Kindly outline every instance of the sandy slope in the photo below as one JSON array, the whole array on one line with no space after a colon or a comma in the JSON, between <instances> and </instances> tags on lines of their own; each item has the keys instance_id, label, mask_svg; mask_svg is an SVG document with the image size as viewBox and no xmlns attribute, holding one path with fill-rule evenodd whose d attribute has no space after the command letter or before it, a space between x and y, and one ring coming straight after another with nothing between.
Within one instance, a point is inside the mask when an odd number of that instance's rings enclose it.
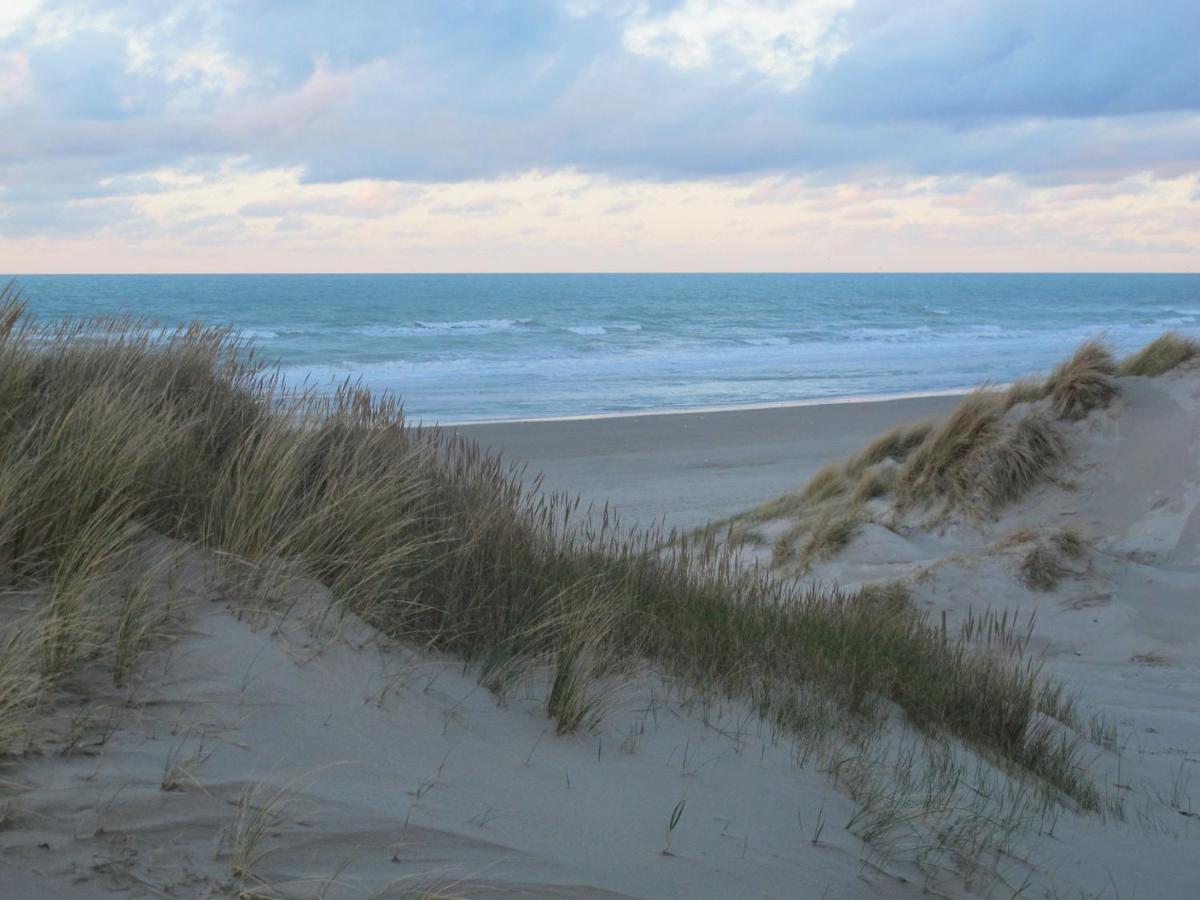
<instances>
[{"instance_id":1,"label":"sandy slope","mask_svg":"<svg viewBox=\"0 0 1200 900\"><path fill-rule=\"evenodd\" d=\"M989 610L1033 622L1029 655L1044 662L1045 671L1077 690L1084 706L1116 723L1121 754L1095 750L1094 773L1124 796L1128 822L1105 825L1078 820L1044 847L1040 873L1054 891L1069 883L1089 896L1191 897L1200 892L1200 373L1195 368L1154 378L1121 378L1122 396L1109 408L1063 428L1069 444L1068 462L1051 481L989 522L959 521L931 526L920 514L864 527L835 559L813 566L808 579L847 586L900 579L912 587L914 598L956 631L968 614ZM1022 578L1021 563L1028 552L1066 526L1076 530L1088 541L1083 559L1060 558L1065 574L1051 590L1032 590ZM787 525L777 521L759 529L769 534ZM767 559L770 551L760 547L753 552Z\"/></svg>"},{"instance_id":2,"label":"sandy slope","mask_svg":"<svg viewBox=\"0 0 1200 900\"><path fill-rule=\"evenodd\" d=\"M268 896L472 896L887 897L914 894L904 881L863 867L859 842L840 828L854 808L815 768L797 769L790 744L772 740L746 711L727 706L704 717L649 674L620 686L601 731L591 735L556 737L539 701L545 686L534 681L499 703L455 662L384 646L368 627L352 622L318 640L296 611L283 626L240 621L193 557L185 632L154 660L135 689L118 692L101 672L79 680L58 711L58 735L44 740L5 776L24 787L0 836L0 895L7 897L90 897L120 890L124 896L211 896L247 889ZM233 877L233 835L240 796L249 788L273 813L248 877ZM687 800L665 856L667 820L683 798Z\"/></svg>"}]
</instances>

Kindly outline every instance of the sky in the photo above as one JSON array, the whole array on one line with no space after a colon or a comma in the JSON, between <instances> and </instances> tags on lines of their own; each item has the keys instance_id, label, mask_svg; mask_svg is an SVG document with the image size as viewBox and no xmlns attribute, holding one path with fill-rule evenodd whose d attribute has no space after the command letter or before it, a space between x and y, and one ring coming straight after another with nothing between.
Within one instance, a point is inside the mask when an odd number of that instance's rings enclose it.
<instances>
[{"instance_id":1,"label":"sky","mask_svg":"<svg viewBox=\"0 0 1200 900\"><path fill-rule=\"evenodd\" d=\"M639 271L1200 271L1200 1L1187 0L324 0L1 0L0 28L0 274L51 272Z\"/></svg>"}]
</instances>

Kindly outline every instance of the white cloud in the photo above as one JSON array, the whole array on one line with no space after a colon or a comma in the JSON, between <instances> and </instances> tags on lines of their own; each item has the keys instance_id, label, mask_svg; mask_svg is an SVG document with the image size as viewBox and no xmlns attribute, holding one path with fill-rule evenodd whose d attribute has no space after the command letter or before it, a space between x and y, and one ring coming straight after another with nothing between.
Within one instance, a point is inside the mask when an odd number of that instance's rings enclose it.
<instances>
[{"instance_id":1,"label":"white cloud","mask_svg":"<svg viewBox=\"0 0 1200 900\"><path fill-rule=\"evenodd\" d=\"M26 23L41 4L41 0L5 0L0 5L0 39L10 34L18 27Z\"/></svg>"},{"instance_id":2,"label":"white cloud","mask_svg":"<svg viewBox=\"0 0 1200 900\"><path fill-rule=\"evenodd\" d=\"M678 69L692 70L732 64L739 72L757 72L791 89L808 77L816 66L830 62L847 49L836 28L842 13L853 5L854 0L688 0L665 16L654 17L643 7L626 30L623 43L630 52L659 57Z\"/></svg>"}]
</instances>

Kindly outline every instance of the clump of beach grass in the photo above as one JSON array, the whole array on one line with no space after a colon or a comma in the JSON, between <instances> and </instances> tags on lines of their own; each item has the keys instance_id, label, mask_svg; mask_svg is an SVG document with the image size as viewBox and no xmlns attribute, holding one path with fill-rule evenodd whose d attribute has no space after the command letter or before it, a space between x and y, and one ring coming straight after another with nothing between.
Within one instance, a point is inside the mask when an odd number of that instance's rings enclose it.
<instances>
[{"instance_id":1,"label":"clump of beach grass","mask_svg":"<svg viewBox=\"0 0 1200 900\"><path fill-rule=\"evenodd\" d=\"M980 389L966 396L939 427L933 430L905 461L899 476L897 502L901 505L909 505L919 500L929 504L936 500L952 503L962 501L973 487L965 476L969 461L995 435L1003 408L1002 396L992 390Z\"/></svg>"},{"instance_id":2,"label":"clump of beach grass","mask_svg":"<svg viewBox=\"0 0 1200 900\"><path fill-rule=\"evenodd\" d=\"M1048 418L1039 412L1033 412L998 430L993 439L982 445L964 468L964 474L970 485L964 495L984 510L991 511L1018 499L1045 477L1046 473L1065 458L1065 443Z\"/></svg>"},{"instance_id":3,"label":"clump of beach grass","mask_svg":"<svg viewBox=\"0 0 1200 900\"><path fill-rule=\"evenodd\" d=\"M1030 377L1021 379L1011 384L1004 393L1005 404L1007 408L1024 403L1035 403L1045 398L1049 393L1050 389L1048 383L1043 379Z\"/></svg>"},{"instance_id":4,"label":"clump of beach grass","mask_svg":"<svg viewBox=\"0 0 1200 900\"><path fill-rule=\"evenodd\" d=\"M937 423L932 420L925 420L913 424L898 426L886 432L873 440L846 463L846 472L851 476L860 476L865 470L886 461L899 462L904 460L910 452L922 444L935 429Z\"/></svg>"},{"instance_id":5,"label":"clump of beach grass","mask_svg":"<svg viewBox=\"0 0 1200 900\"><path fill-rule=\"evenodd\" d=\"M762 505L745 516L751 522L792 516L796 522L776 543L773 559L777 565L798 563L803 567L834 554L852 538L856 526L870 517L863 512L868 502L890 497L894 509L929 508L946 513L958 509L974 516L985 516L1018 499L1065 458L1065 444L1049 416L1035 406L1018 415L1007 413L1017 403L1010 392L982 389L969 393L944 422L897 428L883 435L846 462L825 465L800 493ZM1032 389L1019 388L1022 396Z\"/></svg>"},{"instance_id":6,"label":"clump of beach grass","mask_svg":"<svg viewBox=\"0 0 1200 900\"><path fill-rule=\"evenodd\" d=\"M945 514L956 510L981 518L1022 497L1066 458L1066 445L1055 420L1077 420L1109 404L1119 391L1114 378L1119 372L1109 349L1100 340L1087 341L1045 379L1025 378L1001 390L986 385L966 395L945 420L920 422L890 429L845 461L825 464L799 492L771 500L733 520L737 522L762 522L790 517L796 521L776 543L773 558L776 565L799 563L804 566L845 544L845 540L826 541L825 536L841 537L854 532L845 524L863 522L867 503L890 497L895 512L924 507ZM1132 358L1121 368L1156 369L1158 360L1188 359L1200 344L1167 334Z\"/></svg>"},{"instance_id":7,"label":"clump of beach grass","mask_svg":"<svg viewBox=\"0 0 1200 900\"><path fill-rule=\"evenodd\" d=\"M1070 572L1063 560L1081 560L1087 555L1087 541L1077 529L1063 528L1058 530L1046 540L1037 540L1037 535L1029 535L1025 542L1034 542L1034 546L1026 552L1021 561L1020 568L1022 581L1032 590L1045 591L1053 590L1061 579Z\"/></svg>"},{"instance_id":8,"label":"clump of beach grass","mask_svg":"<svg viewBox=\"0 0 1200 900\"><path fill-rule=\"evenodd\" d=\"M1052 542L1061 554L1070 559L1076 560L1081 559L1086 555L1088 545L1086 537L1078 529L1071 527L1065 527L1058 530L1052 537Z\"/></svg>"},{"instance_id":9,"label":"clump of beach grass","mask_svg":"<svg viewBox=\"0 0 1200 900\"><path fill-rule=\"evenodd\" d=\"M1171 370L1200 355L1200 342L1175 332L1167 332L1136 352L1131 354L1121 361L1117 369L1118 374L1124 376L1157 376Z\"/></svg>"},{"instance_id":10,"label":"clump of beach grass","mask_svg":"<svg viewBox=\"0 0 1200 900\"><path fill-rule=\"evenodd\" d=\"M1005 393L981 389L967 396L943 423L908 457L899 473L896 500L899 507L914 506L960 508L977 515L986 515L1017 499L1064 458L1065 446L1050 419L1035 408L1014 420L1006 415L1009 405Z\"/></svg>"},{"instance_id":11,"label":"clump of beach grass","mask_svg":"<svg viewBox=\"0 0 1200 900\"><path fill-rule=\"evenodd\" d=\"M795 516L796 523L775 542L772 558L775 565L793 564L804 570L813 563L834 555L851 540L864 516L861 510L868 501L887 496L896 489L899 464L929 436L936 426L931 420L895 428L877 438L847 462L827 464L817 471L799 493L787 495L768 502L735 520L735 526Z\"/></svg>"},{"instance_id":12,"label":"clump of beach grass","mask_svg":"<svg viewBox=\"0 0 1200 900\"><path fill-rule=\"evenodd\" d=\"M837 462L825 465L815 473L805 487L800 498L807 503L819 503L833 498L846 492L848 485L846 479L846 468Z\"/></svg>"},{"instance_id":13,"label":"clump of beach grass","mask_svg":"<svg viewBox=\"0 0 1200 900\"><path fill-rule=\"evenodd\" d=\"M1120 392L1114 380L1117 373L1117 367L1110 350L1101 341L1093 340L1082 344L1070 358L1059 365L1046 380L1055 411L1060 418L1071 420L1082 419L1095 409L1106 407Z\"/></svg>"},{"instance_id":14,"label":"clump of beach grass","mask_svg":"<svg viewBox=\"0 0 1200 900\"><path fill-rule=\"evenodd\" d=\"M851 496L851 502L855 504L862 504L868 501L891 493L895 488L898 481L898 474L895 466L886 467L877 465L864 470L860 476Z\"/></svg>"},{"instance_id":15,"label":"clump of beach grass","mask_svg":"<svg viewBox=\"0 0 1200 900\"><path fill-rule=\"evenodd\" d=\"M804 558L809 561L829 558L845 547L853 536L858 523L855 515L851 512L832 515L818 523L806 542L804 548Z\"/></svg>"},{"instance_id":16,"label":"clump of beach grass","mask_svg":"<svg viewBox=\"0 0 1200 900\"><path fill-rule=\"evenodd\" d=\"M590 728L603 712L605 692L599 682L648 663L695 695L744 701L781 732L802 737L820 725L822 741L831 719L814 711L836 706L842 729L879 728L884 700L896 704L919 729L956 738L1089 805L1074 746L1035 741L1035 714L1046 713L1042 679L1022 662L975 654L947 637L901 597L799 588L769 573L740 567L733 551L709 535L694 538L624 528L607 514L585 515L573 497L530 491L517 471L462 437L409 426L397 401L348 383L330 395L288 388L233 332L197 326L164 331L148 322L107 318L42 326L29 318L11 290L0 298L0 551L31 598L38 634L32 699L29 666L0 666L0 720L27 721L46 691L86 660L105 660L123 681L162 623L152 595L130 585L127 570L142 542L158 534L225 566L234 593L253 593L279 567L329 587L338 612L357 613L390 638L460 657L498 690L525 671L548 674L547 712L560 732ZM940 463L975 459L945 427L920 426L887 439L852 467L833 467L788 508L824 503L827 515L807 538L807 553L820 556L845 544L858 521L857 486L873 465L927 474L931 487L961 478ZM980 399L956 420L970 435L997 437L996 401ZM253 870L254 804L246 797L235 868Z\"/></svg>"},{"instance_id":17,"label":"clump of beach grass","mask_svg":"<svg viewBox=\"0 0 1200 900\"><path fill-rule=\"evenodd\" d=\"M1038 544L1023 557L1020 568L1023 582L1031 589L1041 591L1049 591L1055 588L1062 577L1066 574L1066 570L1057 554L1051 549L1042 544Z\"/></svg>"}]
</instances>

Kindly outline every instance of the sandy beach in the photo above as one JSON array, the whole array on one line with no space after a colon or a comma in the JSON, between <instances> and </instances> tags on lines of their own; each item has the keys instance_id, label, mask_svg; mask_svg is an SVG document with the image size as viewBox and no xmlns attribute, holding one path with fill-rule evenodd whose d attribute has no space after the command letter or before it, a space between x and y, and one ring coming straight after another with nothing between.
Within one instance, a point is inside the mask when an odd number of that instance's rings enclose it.
<instances>
[{"instance_id":1,"label":"sandy beach","mask_svg":"<svg viewBox=\"0 0 1200 900\"><path fill-rule=\"evenodd\" d=\"M948 413L958 402L958 396L937 396L754 409L449 426L510 461L544 475L545 489L582 496L584 503L612 504L626 524L666 521L668 527L695 528L799 488L823 464L848 455L876 435L898 425Z\"/></svg>"}]
</instances>

